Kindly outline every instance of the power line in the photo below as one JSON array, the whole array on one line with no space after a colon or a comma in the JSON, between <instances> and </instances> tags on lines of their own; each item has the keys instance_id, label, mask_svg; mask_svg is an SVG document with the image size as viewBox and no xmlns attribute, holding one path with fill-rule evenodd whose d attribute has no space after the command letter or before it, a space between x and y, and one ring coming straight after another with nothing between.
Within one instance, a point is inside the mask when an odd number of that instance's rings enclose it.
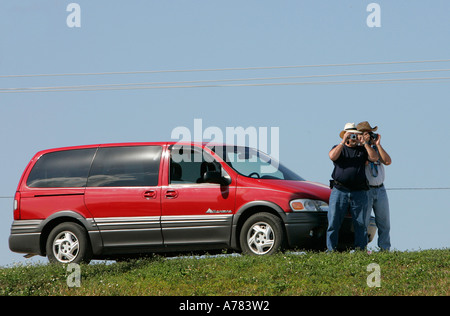
<instances>
[{"instance_id":1,"label":"power line","mask_svg":"<svg viewBox=\"0 0 450 316\"><path fill-rule=\"evenodd\" d=\"M450 69L430 69L426 70L410 70L402 71L380 72L374 72L342 74L329 74L319 75L297 76L272 77L250 78L221 79L209 80L172 81L170 82L155 82L133 83L105 84L88 85L41 87L19 88L0 88L0 92L26 92L29 90L35 91L40 90L47 92L47 90L62 90L66 91L74 89L99 88L106 88L139 86L162 85L184 84L191 83L206 83L229 82L257 81L270 80L295 79L304 79L334 77L364 76L379 75L405 74L418 73L443 72L450 71Z\"/></svg>"},{"instance_id":2,"label":"power line","mask_svg":"<svg viewBox=\"0 0 450 316\"><path fill-rule=\"evenodd\" d=\"M195 88L239 87L260 86L284 86L307 85L353 84L360 84L410 82L424 82L449 80L450 77L405 78L389 79L388 78L365 80L312 81L296 82L246 83L229 83L232 82L240 82L278 80L307 79L337 77L364 76L401 74L446 72L450 69L426 69L424 70L415 70L372 72L352 73L324 74L296 76L243 78L225 79L201 80L157 82L129 83L103 84L64 86L30 87L0 88L0 93L51 92L90 91L166 89ZM443 59L439 60L398 61L386 62L375 62L331 64L288 66L256 67L234 68L199 69L177 70L161 70L118 72L84 73L48 74L22 75L6 75L0 76L0 78L29 77L73 76L113 75L128 74L143 74L173 72L192 72L215 71L248 70L275 69L300 68L321 67L336 67L368 65L395 64L429 63L448 62L450 59Z\"/></svg>"},{"instance_id":3,"label":"power line","mask_svg":"<svg viewBox=\"0 0 450 316\"><path fill-rule=\"evenodd\" d=\"M450 77L428 77L423 78L410 78L388 79L356 80L326 81L292 82L270 83L259 83L235 84L187 85L153 86L127 86L126 84L122 84L122 86L108 86L89 88L81 88L49 87L44 89L28 88L5 88L13 90L0 90L0 93L13 93L36 92L57 92L80 91L97 91L120 90L137 90L160 89L198 88L210 88L233 87L268 86L281 86L316 85L348 84L379 83L419 82L436 81L446 80L450 80Z\"/></svg>"},{"instance_id":4,"label":"power line","mask_svg":"<svg viewBox=\"0 0 450 316\"><path fill-rule=\"evenodd\" d=\"M366 66L375 65L411 64L428 63L436 63L449 62L450 59L442 59L440 60L428 60L406 61L376 62L353 63L331 64L302 65L286 66L251 67L231 68L201 69L185 69L163 70L134 71L112 72L81 73L71 73L49 74L38 74L6 75L0 75L0 78L9 78L32 77L39 77L84 76L114 75L143 74L166 73L189 72L205 72L228 71L266 70L279 69L313 68L328 67Z\"/></svg>"}]
</instances>

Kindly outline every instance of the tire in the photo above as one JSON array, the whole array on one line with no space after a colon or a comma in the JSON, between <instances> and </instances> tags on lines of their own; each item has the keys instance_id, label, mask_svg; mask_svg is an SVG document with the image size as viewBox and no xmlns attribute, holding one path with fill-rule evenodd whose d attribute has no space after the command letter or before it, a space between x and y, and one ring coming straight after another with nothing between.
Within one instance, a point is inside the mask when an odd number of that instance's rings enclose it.
<instances>
[{"instance_id":1,"label":"tire","mask_svg":"<svg viewBox=\"0 0 450 316\"><path fill-rule=\"evenodd\" d=\"M262 212L253 215L247 219L242 227L240 234L240 243L243 254L254 255L269 255L275 253L280 249L284 242L284 232L281 219L274 215L269 213Z\"/></svg>"},{"instance_id":2,"label":"tire","mask_svg":"<svg viewBox=\"0 0 450 316\"><path fill-rule=\"evenodd\" d=\"M66 222L58 225L52 230L48 237L46 245L46 251L48 259L51 263L67 264L70 263L89 263L92 257L92 250L86 229L78 224L70 222Z\"/></svg>"}]
</instances>

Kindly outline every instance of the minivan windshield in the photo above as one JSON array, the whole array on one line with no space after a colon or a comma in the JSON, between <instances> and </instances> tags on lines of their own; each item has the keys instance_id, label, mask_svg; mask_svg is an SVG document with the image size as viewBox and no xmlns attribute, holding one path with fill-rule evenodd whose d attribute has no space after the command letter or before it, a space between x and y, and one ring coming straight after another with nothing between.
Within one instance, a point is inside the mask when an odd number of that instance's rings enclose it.
<instances>
[{"instance_id":1,"label":"minivan windshield","mask_svg":"<svg viewBox=\"0 0 450 316\"><path fill-rule=\"evenodd\" d=\"M249 177L264 179L293 180L303 181L305 180L294 172L290 170L268 155L255 149L243 146L211 146L210 149L214 152L232 168L237 172L242 175Z\"/></svg>"}]
</instances>

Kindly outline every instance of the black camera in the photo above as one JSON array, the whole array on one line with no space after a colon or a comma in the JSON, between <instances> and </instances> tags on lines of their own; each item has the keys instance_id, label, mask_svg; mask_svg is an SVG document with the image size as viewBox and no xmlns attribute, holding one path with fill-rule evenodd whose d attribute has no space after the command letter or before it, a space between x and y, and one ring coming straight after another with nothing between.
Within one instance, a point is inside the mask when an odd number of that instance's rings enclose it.
<instances>
[{"instance_id":1,"label":"black camera","mask_svg":"<svg viewBox=\"0 0 450 316\"><path fill-rule=\"evenodd\" d=\"M370 132L370 137L375 140L378 138L378 134L376 133Z\"/></svg>"}]
</instances>

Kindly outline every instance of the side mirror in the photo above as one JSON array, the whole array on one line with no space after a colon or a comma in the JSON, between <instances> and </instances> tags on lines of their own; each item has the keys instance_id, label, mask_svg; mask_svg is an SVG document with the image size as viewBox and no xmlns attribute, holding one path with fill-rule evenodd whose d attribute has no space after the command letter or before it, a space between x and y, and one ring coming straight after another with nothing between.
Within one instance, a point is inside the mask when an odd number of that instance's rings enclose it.
<instances>
[{"instance_id":1,"label":"side mirror","mask_svg":"<svg viewBox=\"0 0 450 316\"><path fill-rule=\"evenodd\" d=\"M222 173L218 171L208 171L203 174L203 181L207 183L217 183L223 185L228 185L231 183L231 179L224 177L220 174Z\"/></svg>"}]
</instances>

